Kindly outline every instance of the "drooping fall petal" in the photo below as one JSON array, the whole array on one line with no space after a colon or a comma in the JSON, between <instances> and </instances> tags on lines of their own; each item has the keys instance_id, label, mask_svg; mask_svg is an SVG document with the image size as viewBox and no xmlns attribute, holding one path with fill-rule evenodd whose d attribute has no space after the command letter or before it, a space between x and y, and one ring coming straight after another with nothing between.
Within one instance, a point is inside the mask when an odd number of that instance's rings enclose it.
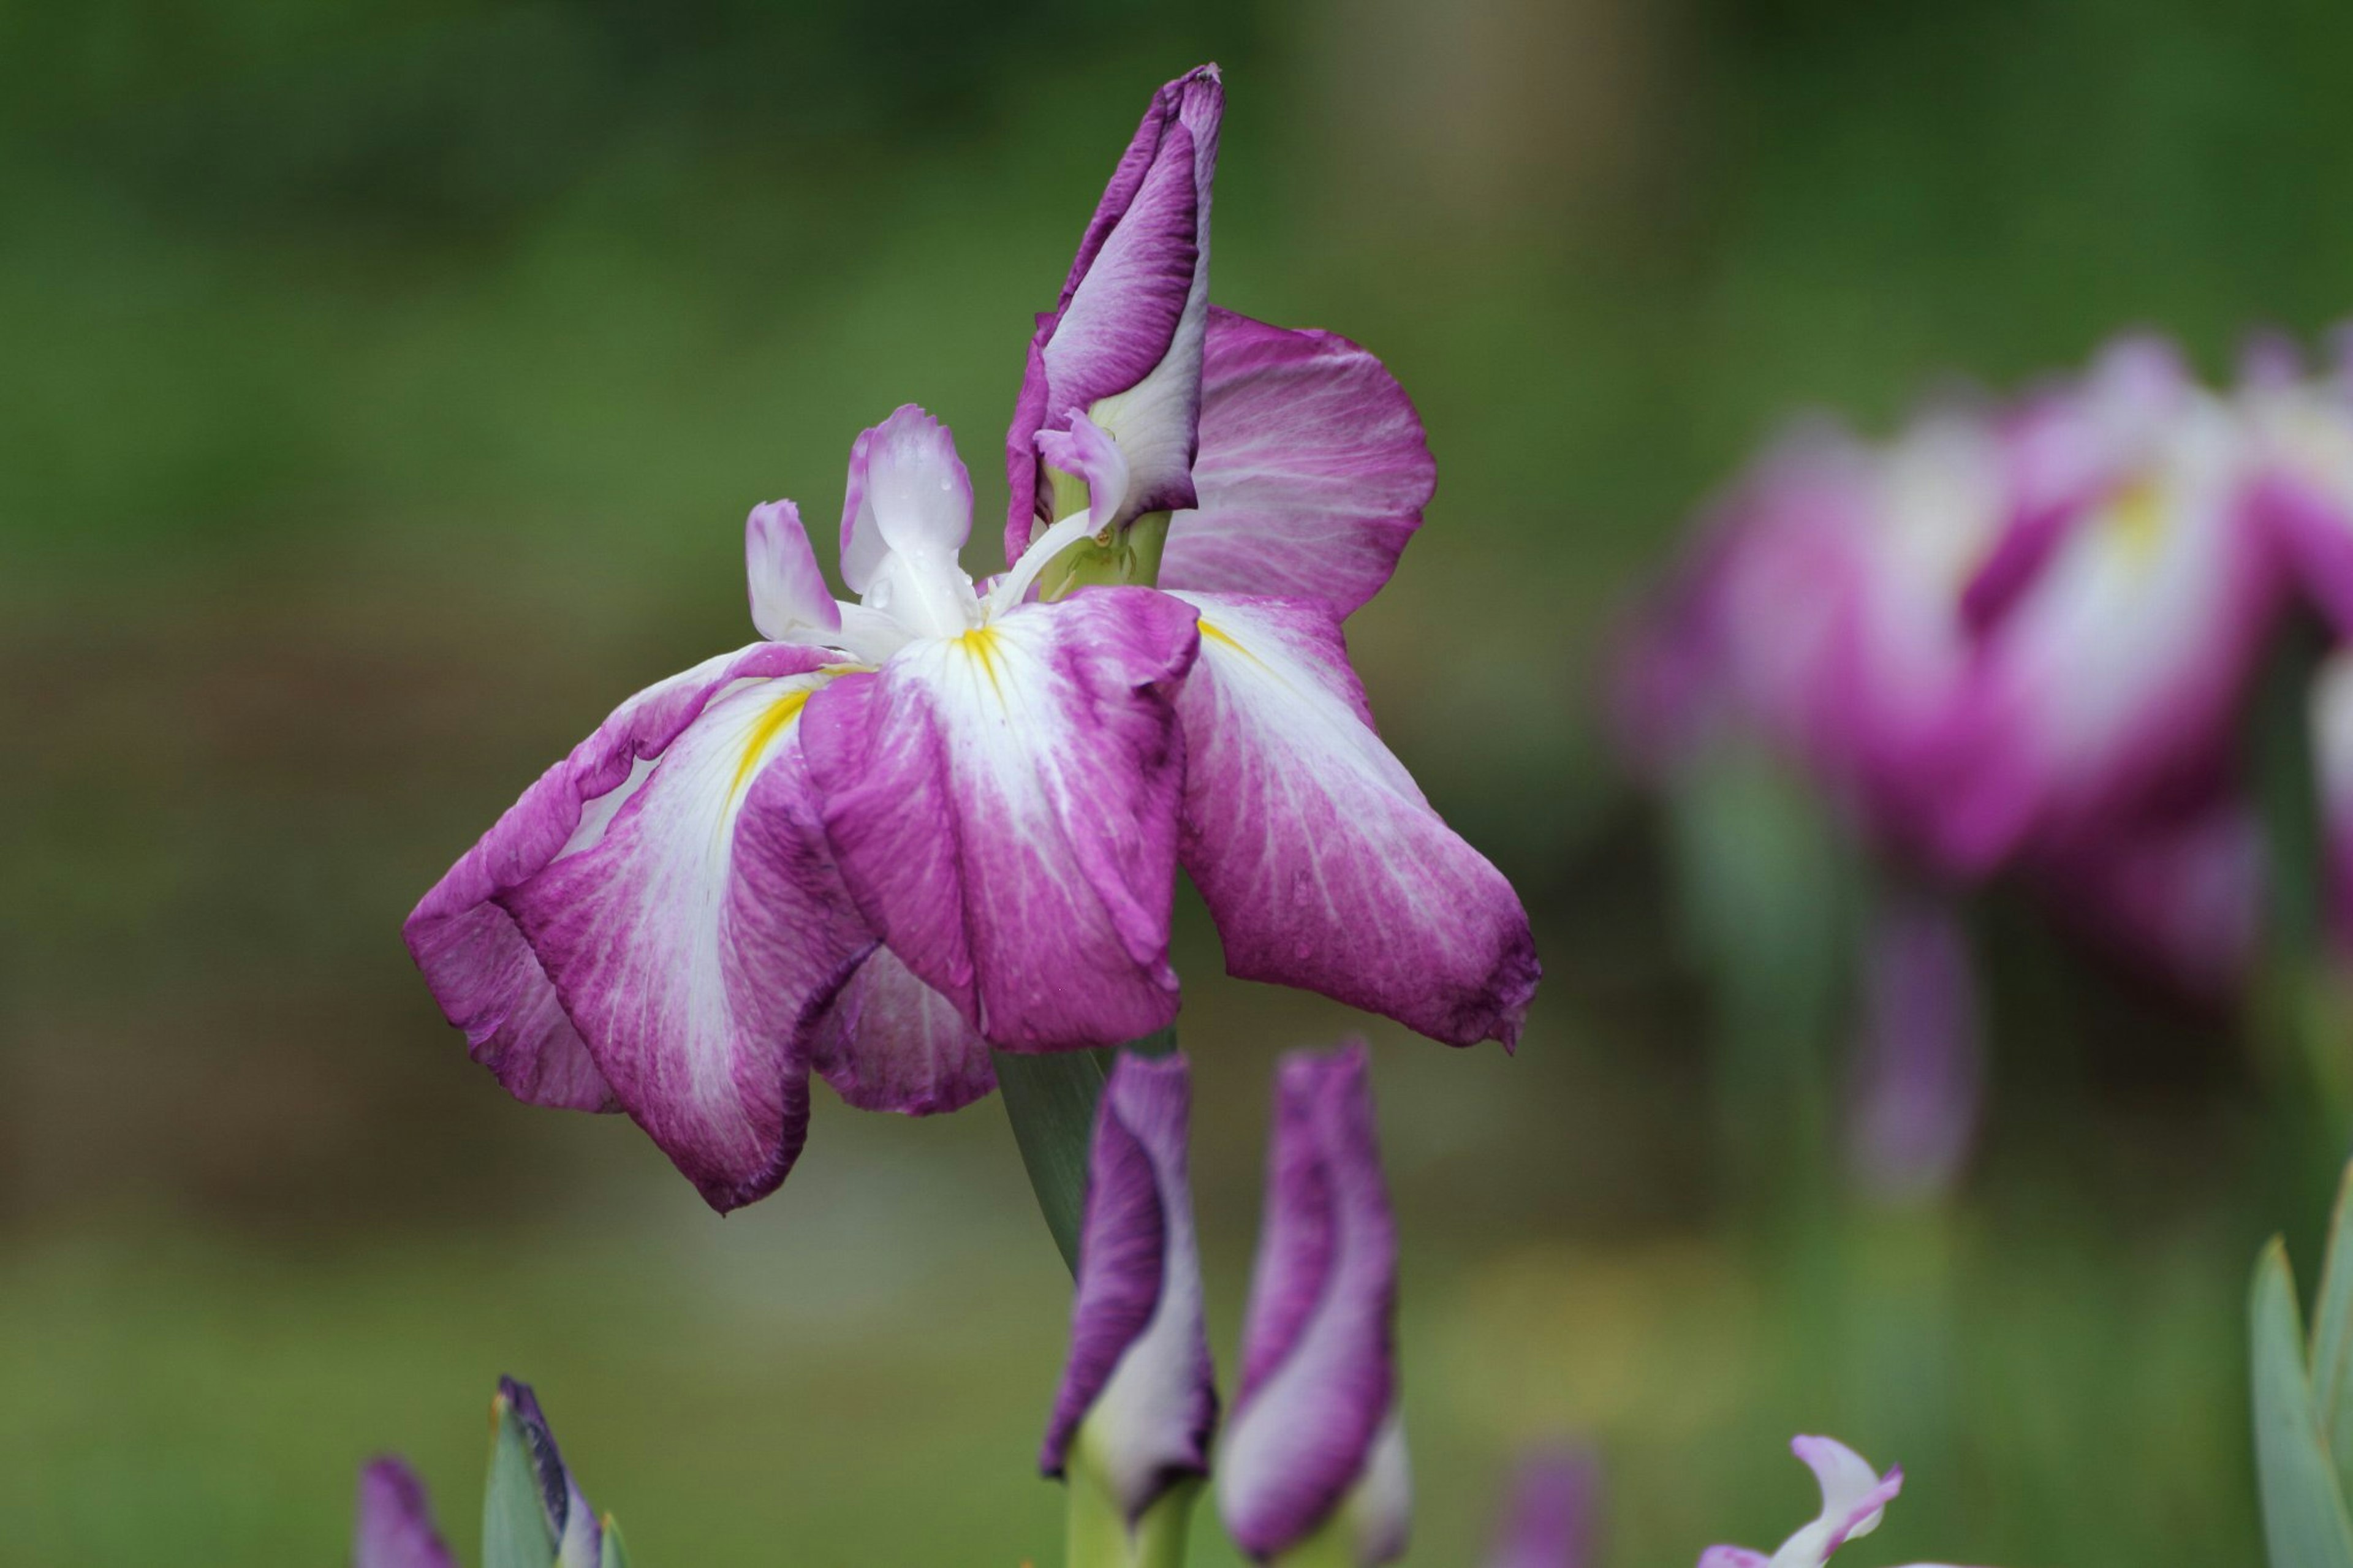
<instances>
[{"instance_id":1,"label":"drooping fall petal","mask_svg":"<svg viewBox=\"0 0 2353 1568\"><path fill-rule=\"evenodd\" d=\"M1148 1059L1124 1053L1117 1058L1101 1100L1092 1144L1069 1354L1040 1456L1040 1469L1054 1477L1078 1468L1091 1472L1071 1484L1104 1484L1131 1526L1176 1481L1207 1473L1217 1402L1203 1311L1202 1286L1187 1170L1189 1077L1184 1058Z\"/></svg>"},{"instance_id":2,"label":"drooping fall petal","mask_svg":"<svg viewBox=\"0 0 2353 1568\"><path fill-rule=\"evenodd\" d=\"M1011 496L1007 538L1007 561L1018 560L1046 517L1037 437L1043 431L1066 429L1073 413L1087 415L1117 441L1125 458L1127 487L1113 513L1119 522L1144 512L1190 506L1207 318L1209 209L1223 96L1217 68L1209 65L1166 85L1156 93L1087 227L1055 310L1039 317L1006 449Z\"/></svg>"},{"instance_id":3,"label":"drooping fall petal","mask_svg":"<svg viewBox=\"0 0 2353 1568\"><path fill-rule=\"evenodd\" d=\"M1402 388L1373 355L1335 333L1280 329L1213 307L1207 333L1198 452L1192 469L1198 502L1172 519L1158 581L1166 588L1322 599L1345 616L1386 584L1435 489L1435 466L1419 415Z\"/></svg>"},{"instance_id":4,"label":"drooping fall petal","mask_svg":"<svg viewBox=\"0 0 2353 1568\"><path fill-rule=\"evenodd\" d=\"M800 753L801 712L825 677L810 672L737 682L712 698L593 842L555 861L503 897L618 1100L714 1207L724 1212L770 1193L790 1169L806 1134L811 1032L818 1011L873 943L836 874Z\"/></svg>"},{"instance_id":5,"label":"drooping fall petal","mask_svg":"<svg viewBox=\"0 0 2353 1568\"><path fill-rule=\"evenodd\" d=\"M1409 1486L1398 1407L1394 1344L1397 1237L1379 1164L1366 1048L1360 1041L1329 1054L1293 1053L1280 1068L1265 1209L1244 1328L1242 1375L1218 1475L1220 1510L1229 1532L1253 1560L1269 1562L1330 1525L1343 1531L1354 1563L1385 1563L1402 1550Z\"/></svg>"},{"instance_id":6,"label":"drooping fall petal","mask_svg":"<svg viewBox=\"0 0 2353 1568\"><path fill-rule=\"evenodd\" d=\"M954 1111L988 1094L996 1085L987 1043L964 1018L953 1002L915 977L889 948L878 946L856 969L818 1021L813 1041L814 1067L844 1100L861 1109L922 1116Z\"/></svg>"},{"instance_id":7,"label":"drooping fall petal","mask_svg":"<svg viewBox=\"0 0 2353 1568\"><path fill-rule=\"evenodd\" d=\"M373 1460L364 1468L359 1478L352 1568L457 1568L456 1560L437 1530L427 1492L421 1481L402 1459L388 1456Z\"/></svg>"},{"instance_id":8,"label":"drooping fall petal","mask_svg":"<svg viewBox=\"0 0 2353 1568\"><path fill-rule=\"evenodd\" d=\"M655 763L716 691L735 679L814 668L814 655L760 644L712 658L630 698L568 756L547 770L422 900L404 925L404 937L443 1014L467 1035L470 1053L517 1098L536 1104L590 1110L618 1109L612 1093L535 955L501 900L548 865L593 843L653 769Z\"/></svg>"},{"instance_id":9,"label":"drooping fall petal","mask_svg":"<svg viewBox=\"0 0 2353 1568\"><path fill-rule=\"evenodd\" d=\"M1187 752L1183 859L1218 922L1231 973L1315 990L1460 1047L1488 1037L1514 1042L1539 973L1525 911L1503 875L1444 824L1374 731L1361 688L1348 664L1336 608L1324 602L1195 594L1179 595L1200 611L1200 657L1177 699Z\"/></svg>"},{"instance_id":10,"label":"drooping fall petal","mask_svg":"<svg viewBox=\"0 0 2353 1568\"><path fill-rule=\"evenodd\" d=\"M944 994L990 1043L1009 1048L1053 1049L1124 1041L1153 1032L1174 1017L1178 992L1166 955L1182 758L1168 689L1193 663L1197 641L1190 607L1146 589L1094 589L1057 603L1022 605L965 637L913 642L876 673L844 676L817 696L804 722L804 747L824 801L824 824L859 910L915 976Z\"/></svg>"}]
</instances>

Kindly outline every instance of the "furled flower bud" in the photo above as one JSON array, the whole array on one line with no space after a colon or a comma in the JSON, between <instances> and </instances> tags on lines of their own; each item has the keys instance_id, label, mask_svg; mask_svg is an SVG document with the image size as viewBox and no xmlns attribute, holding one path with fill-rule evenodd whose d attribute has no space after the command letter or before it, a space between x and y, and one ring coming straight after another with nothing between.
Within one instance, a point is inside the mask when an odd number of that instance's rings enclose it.
<instances>
[{"instance_id":1,"label":"furled flower bud","mask_svg":"<svg viewBox=\"0 0 2353 1568\"><path fill-rule=\"evenodd\" d=\"M1598 1489L1598 1466L1592 1455L1582 1447L1564 1446L1537 1448L1527 1453L1519 1463L1495 1546L1489 1559L1489 1568L1586 1568L1589 1561Z\"/></svg>"},{"instance_id":2,"label":"furled flower bud","mask_svg":"<svg viewBox=\"0 0 2353 1568\"><path fill-rule=\"evenodd\" d=\"M539 1568L620 1568L626 1560L609 1516L600 1518L589 1505L564 1463L557 1445L531 1386L503 1376L491 1407L493 1444L484 1516L484 1564L515 1564Z\"/></svg>"},{"instance_id":3,"label":"furled flower bud","mask_svg":"<svg viewBox=\"0 0 2353 1568\"><path fill-rule=\"evenodd\" d=\"M435 1525L427 1495L422 1483L403 1459L385 1455L364 1466L358 1480L352 1568L456 1568L456 1561Z\"/></svg>"},{"instance_id":4,"label":"furled flower bud","mask_svg":"<svg viewBox=\"0 0 2353 1568\"><path fill-rule=\"evenodd\" d=\"M1409 1519L1410 1484L1399 1413L1394 1355L1397 1237L1379 1163L1366 1047L1358 1041L1329 1054L1293 1053L1280 1068L1265 1209L1244 1332L1242 1375L1219 1479L1220 1510L1232 1539L1253 1559L1265 1563L1304 1553L1357 1564L1385 1563L1403 1552Z\"/></svg>"},{"instance_id":5,"label":"furled flower bud","mask_svg":"<svg viewBox=\"0 0 2353 1568\"><path fill-rule=\"evenodd\" d=\"M1040 1469L1071 1486L1074 1561L1126 1563L1159 1560L1141 1550L1143 1538L1174 1536L1177 1553L1197 1479L1206 1474L1218 1404L1203 1314L1202 1286L1187 1173L1189 1077L1183 1057L1151 1059L1124 1053L1116 1060L1099 1103L1082 1228L1069 1356L1040 1456Z\"/></svg>"}]
</instances>

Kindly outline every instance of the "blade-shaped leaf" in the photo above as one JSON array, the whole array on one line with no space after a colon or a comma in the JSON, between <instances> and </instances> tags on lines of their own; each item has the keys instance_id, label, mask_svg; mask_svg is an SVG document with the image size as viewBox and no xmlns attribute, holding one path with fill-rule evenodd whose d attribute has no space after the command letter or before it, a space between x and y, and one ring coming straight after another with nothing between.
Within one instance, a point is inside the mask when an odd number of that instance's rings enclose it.
<instances>
[{"instance_id":1,"label":"blade-shaped leaf","mask_svg":"<svg viewBox=\"0 0 2353 1568\"><path fill-rule=\"evenodd\" d=\"M999 1088L1041 1215L1068 1268L1075 1274L1092 1127L1112 1053L1101 1050L1080 1050L1046 1054L993 1053ZM1146 1056L1163 1056L1175 1049L1175 1031L1171 1027L1117 1048Z\"/></svg>"},{"instance_id":2,"label":"blade-shaped leaf","mask_svg":"<svg viewBox=\"0 0 2353 1568\"><path fill-rule=\"evenodd\" d=\"M2353 1529L2314 1405L2292 1275L2283 1242L2274 1237L2257 1264L2250 1300L2251 1369L2254 1428L2263 1516L2270 1568L2353 1568Z\"/></svg>"},{"instance_id":3,"label":"blade-shaped leaf","mask_svg":"<svg viewBox=\"0 0 2353 1568\"><path fill-rule=\"evenodd\" d=\"M503 1393L492 1401L493 1436L483 1514L482 1568L553 1568L557 1546L551 1535L522 1422Z\"/></svg>"},{"instance_id":4,"label":"blade-shaped leaf","mask_svg":"<svg viewBox=\"0 0 2353 1568\"><path fill-rule=\"evenodd\" d=\"M2316 1414L2337 1468L2340 1490L2353 1497L2353 1165L2349 1165L2339 1186L2331 1223L2320 1291L2315 1308L2312 1332L2311 1379Z\"/></svg>"}]
</instances>

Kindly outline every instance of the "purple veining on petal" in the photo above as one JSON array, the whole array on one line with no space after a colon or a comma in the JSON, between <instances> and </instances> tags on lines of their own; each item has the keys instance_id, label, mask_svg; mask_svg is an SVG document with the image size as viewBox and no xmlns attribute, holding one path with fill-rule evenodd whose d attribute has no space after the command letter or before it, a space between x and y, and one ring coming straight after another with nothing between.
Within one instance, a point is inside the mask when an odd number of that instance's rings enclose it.
<instances>
[{"instance_id":1,"label":"purple veining on petal","mask_svg":"<svg viewBox=\"0 0 2353 1568\"><path fill-rule=\"evenodd\" d=\"M404 939L446 1017L467 1035L470 1053L518 1098L531 1103L588 1110L620 1109L527 941L500 900L559 858L591 845L652 771L658 758L717 691L735 679L813 669L823 657L813 650L757 645L712 659L631 697L565 759L548 769L422 900L404 924Z\"/></svg>"},{"instance_id":2,"label":"purple veining on petal","mask_svg":"<svg viewBox=\"0 0 2353 1568\"><path fill-rule=\"evenodd\" d=\"M833 848L860 911L916 977L944 994L992 1044L1018 1050L1071 1048L1139 1038L1173 1018L1178 990L1166 957L1182 758L1169 689L1192 664L1198 645L1191 607L1147 589L1103 588L1054 603L1019 605L975 633L909 644L876 674L845 676L811 700L803 737Z\"/></svg>"},{"instance_id":3,"label":"purple veining on petal","mask_svg":"<svg viewBox=\"0 0 2353 1568\"><path fill-rule=\"evenodd\" d=\"M1936 895L1896 894L1878 913L1867 933L1862 1019L1853 1083L1850 1155L1852 1167L1863 1190L1881 1202L1902 1205L1931 1200L1950 1192L1972 1147L1980 1108L1983 1069L1976 985L1964 934L1953 909Z\"/></svg>"},{"instance_id":4,"label":"purple veining on petal","mask_svg":"<svg viewBox=\"0 0 2353 1568\"><path fill-rule=\"evenodd\" d=\"M1209 1436L1218 1414L1187 1171L1189 1075L1183 1057L1150 1060L1125 1053L1117 1058L1101 1100L1092 1144L1069 1355L1040 1455L1040 1468L1060 1477L1080 1449L1111 1489L1131 1524L1177 1480L1208 1472Z\"/></svg>"},{"instance_id":5,"label":"purple veining on petal","mask_svg":"<svg viewBox=\"0 0 2353 1568\"><path fill-rule=\"evenodd\" d=\"M842 616L821 574L797 506L791 500L776 500L754 507L746 521L747 579L753 621L764 637L778 641L790 640L798 630L839 631Z\"/></svg>"},{"instance_id":6,"label":"purple veining on petal","mask_svg":"<svg viewBox=\"0 0 2353 1568\"><path fill-rule=\"evenodd\" d=\"M1194 504L1191 471L1199 407L1201 340L1206 327L1210 198L1223 98L1217 68L1208 65L1165 86L1156 93L1089 223L1054 310L1039 316L1006 448L1010 498L1007 536L1008 563L1018 558L1042 521L1037 438L1042 430L1065 428L1071 413L1093 411L1106 399L1126 397L1125 424L1113 431L1126 455L1133 482L1116 519Z\"/></svg>"},{"instance_id":7,"label":"purple veining on petal","mask_svg":"<svg viewBox=\"0 0 2353 1568\"><path fill-rule=\"evenodd\" d=\"M842 579L853 593L865 595L885 553L939 552L953 561L970 533L972 491L969 478L948 429L919 406L904 404L881 424L860 433L853 444L841 526L840 562Z\"/></svg>"},{"instance_id":8,"label":"purple veining on petal","mask_svg":"<svg viewBox=\"0 0 2353 1568\"><path fill-rule=\"evenodd\" d=\"M1200 612L1201 656L1177 698L1187 754L1182 859L1218 922L1230 973L1315 990L1460 1047L1490 1037L1514 1044L1540 973L1526 913L1503 874L1445 825L1374 731L1362 689L1347 661L1337 606L1322 601L1182 594Z\"/></svg>"},{"instance_id":9,"label":"purple veining on petal","mask_svg":"<svg viewBox=\"0 0 2353 1568\"><path fill-rule=\"evenodd\" d=\"M965 1021L953 1002L915 977L887 947L877 946L850 976L818 1023L812 1047L816 1069L846 1102L862 1109L920 1116L954 1111L990 1093L996 1083L987 1042Z\"/></svg>"},{"instance_id":10,"label":"purple veining on petal","mask_svg":"<svg viewBox=\"0 0 2353 1568\"><path fill-rule=\"evenodd\" d=\"M1192 466L1198 503L1172 519L1159 580L1165 588L1323 598L1347 616L1386 584L1434 491L1436 469L1419 414L1402 388L1373 355L1335 333L1281 329L1212 307L1207 331L1198 454Z\"/></svg>"},{"instance_id":11,"label":"purple veining on petal","mask_svg":"<svg viewBox=\"0 0 2353 1568\"><path fill-rule=\"evenodd\" d=\"M805 1138L812 1033L818 1016L873 943L835 868L798 742L802 711L826 677L808 675L736 682L710 699L594 843L555 861L501 898L529 941L617 1097L712 1205L723 1212L767 1194L786 1174Z\"/></svg>"},{"instance_id":12,"label":"purple veining on petal","mask_svg":"<svg viewBox=\"0 0 2353 1568\"><path fill-rule=\"evenodd\" d=\"M1379 1436L1398 1406L1393 1337L1396 1298L1396 1231L1378 1162L1366 1047L1359 1041L1329 1054L1293 1053L1280 1068L1265 1209L1243 1337L1242 1373L1219 1474L1219 1507L1229 1534L1254 1560L1270 1561L1321 1528L1367 1475Z\"/></svg>"},{"instance_id":13,"label":"purple veining on petal","mask_svg":"<svg viewBox=\"0 0 2353 1568\"><path fill-rule=\"evenodd\" d=\"M1581 1446L1539 1447L1525 1455L1518 1464L1488 1568L1590 1568L1599 1501L1600 1468L1592 1452Z\"/></svg>"},{"instance_id":14,"label":"purple veining on petal","mask_svg":"<svg viewBox=\"0 0 2353 1568\"><path fill-rule=\"evenodd\" d=\"M396 1457L385 1455L365 1465L359 1477L352 1568L457 1568L456 1560L437 1529L425 1487L406 1462Z\"/></svg>"}]
</instances>

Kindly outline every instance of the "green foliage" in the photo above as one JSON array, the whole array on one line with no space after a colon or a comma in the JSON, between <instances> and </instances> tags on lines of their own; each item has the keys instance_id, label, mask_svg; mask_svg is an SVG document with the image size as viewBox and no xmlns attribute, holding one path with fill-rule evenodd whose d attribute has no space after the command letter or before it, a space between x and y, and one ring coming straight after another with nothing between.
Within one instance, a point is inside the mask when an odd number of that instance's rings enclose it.
<instances>
[{"instance_id":1,"label":"green foliage","mask_svg":"<svg viewBox=\"0 0 2353 1568\"><path fill-rule=\"evenodd\" d=\"M2348 1168L2336 1207L2310 1341L2306 1339L2284 1242L2274 1237L2257 1264L2250 1302L2251 1367L2255 1443L2263 1528L2272 1568L2353 1568L2353 1513L2348 1513L2348 1490L2353 1483L2353 1166Z\"/></svg>"},{"instance_id":2,"label":"green foliage","mask_svg":"<svg viewBox=\"0 0 2353 1568\"><path fill-rule=\"evenodd\" d=\"M999 1051L994 1058L999 1089L1041 1215L1067 1267L1075 1274L1094 1114L1105 1079L1112 1051L1070 1051L1030 1055ZM1156 1057L1175 1049L1176 1032L1170 1027L1119 1048Z\"/></svg>"}]
</instances>

